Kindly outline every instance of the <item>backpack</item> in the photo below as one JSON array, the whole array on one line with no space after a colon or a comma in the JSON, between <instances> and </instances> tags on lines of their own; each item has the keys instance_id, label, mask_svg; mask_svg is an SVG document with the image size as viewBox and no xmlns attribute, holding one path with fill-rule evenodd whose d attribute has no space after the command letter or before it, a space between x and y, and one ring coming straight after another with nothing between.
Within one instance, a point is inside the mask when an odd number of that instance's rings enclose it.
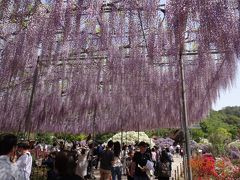
<instances>
[{"instance_id":1,"label":"backpack","mask_svg":"<svg viewBox=\"0 0 240 180\"><path fill-rule=\"evenodd\" d=\"M160 176L163 177L171 177L170 163L168 162L162 162L160 165Z\"/></svg>"}]
</instances>

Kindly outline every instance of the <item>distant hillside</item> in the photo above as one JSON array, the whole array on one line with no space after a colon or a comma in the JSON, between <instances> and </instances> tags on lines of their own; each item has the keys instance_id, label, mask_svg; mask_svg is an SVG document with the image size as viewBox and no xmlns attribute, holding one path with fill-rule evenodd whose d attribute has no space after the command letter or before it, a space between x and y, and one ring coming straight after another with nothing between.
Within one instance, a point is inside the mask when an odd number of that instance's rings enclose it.
<instances>
[{"instance_id":1,"label":"distant hillside","mask_svg":"<svg viewBox=\"0 0 240 180\"><path fill-rule=\"evenodd\" d=\"M226 107L219 111L217 111L225 115L226 117L222 120L226 123L230 125L234 125L238 127L239 129L240 127L240 107L238 106L235 106L231 107Z\"/></svg>"},{"instance_id":2,"label":"distant hillside","mask_svg":"<svg viewBox=\"0 0 240 180\"><path fill-rule=\"evenodd\" d=\"M232 107L226 107L219 111L220 112L222 112L229 115L234 115L238 117L240 117L240 107L238 106L234 106Z\"/></svg>"},{"instance_id":3,"label":"distant hillside","mask_svg":"<svg viewBox=\"0 0 240 180\"><path fill-rule=\"evenodd\" d=\"M221 110L217 111L211 111L211 112L207 118L203 119L200 123L200 129L193 129L191 130L192 138L195 140L199 140L200 137L204 137L207 138L211 135L218 132L218 130L223 130L223 129L227 132L225 133L230 133L232 139L239 139L240 137L240 107L234 106L236 107L227 107Z\"/></svg>"}]
</instances>

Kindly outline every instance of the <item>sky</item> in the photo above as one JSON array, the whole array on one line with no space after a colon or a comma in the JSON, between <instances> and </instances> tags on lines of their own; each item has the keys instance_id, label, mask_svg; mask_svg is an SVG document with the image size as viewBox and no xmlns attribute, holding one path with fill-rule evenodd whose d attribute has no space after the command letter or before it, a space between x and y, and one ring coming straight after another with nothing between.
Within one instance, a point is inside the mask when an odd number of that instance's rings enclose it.
<instances>
[{"instance_id":1,"label":"sky","mask_svg":"<svg viewBox=\"0 0 240 180\"><path fill-rule=\"evenodd\" d=\"M230 88L227 90L221 90L220 95L220 97L213 106L213 110L219 110L227 106L240 106L240 64L239 62L238 69L235 82L233 84L232 88Z\"/></svg>"}]
</instances>

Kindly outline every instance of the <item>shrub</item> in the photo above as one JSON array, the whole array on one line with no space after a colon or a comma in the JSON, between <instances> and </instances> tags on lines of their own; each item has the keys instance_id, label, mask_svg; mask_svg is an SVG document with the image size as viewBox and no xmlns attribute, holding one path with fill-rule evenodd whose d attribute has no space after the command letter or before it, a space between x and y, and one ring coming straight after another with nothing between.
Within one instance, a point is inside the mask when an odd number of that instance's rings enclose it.
<instances>
[{"instance_id":1,"label":"shrub","mask_svg":"<svg viewBox=\"0 0 240 180\"><path fill-rule=\"evenodd\" d=\"M215 161L213 157L211 156L205 155L203 156L197 156L197 157L192 159L191 162L192 170L194 179L198 179L201 178L206 179L210 178L217 177L217 174L215 170Z\"/></svg>"}]
</instances>

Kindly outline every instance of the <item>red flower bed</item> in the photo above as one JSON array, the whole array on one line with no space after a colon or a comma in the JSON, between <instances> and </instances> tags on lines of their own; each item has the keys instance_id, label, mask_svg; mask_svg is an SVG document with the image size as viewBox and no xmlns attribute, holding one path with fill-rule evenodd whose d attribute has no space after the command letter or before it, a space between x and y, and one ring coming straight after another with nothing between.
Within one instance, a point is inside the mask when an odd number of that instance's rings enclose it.
<instances>
[{"instance_id":1,"label":"red flower bed","mask_svg":"<svg viewBox=\"0 0 240 180\"><path fill-rule=\"evenodd\" d=\"M196 180L207 180L211 179L220 180L233 180L240 179L240 167L236 166L233 165L230 159L226 158L220 158L215 161L215 159L210 155L205 155L203 156L199 156L191 160L191 163L193 175L193 179Z\"/></svg>"},{"instance_id":2,"label":"red flower bed","mask_svg":"<svg viewBox=\"0 0 240 180\"><path fill-rule=\"evenodd\" d=\"M206 156L198 157L197 157L191 160L191 163L193 175L194 179L199 179L197 180L204 179L208 179L219 176L215 170L215 162L214 158L210 155L204 155Z\"/></svg>"}]
</instances>

